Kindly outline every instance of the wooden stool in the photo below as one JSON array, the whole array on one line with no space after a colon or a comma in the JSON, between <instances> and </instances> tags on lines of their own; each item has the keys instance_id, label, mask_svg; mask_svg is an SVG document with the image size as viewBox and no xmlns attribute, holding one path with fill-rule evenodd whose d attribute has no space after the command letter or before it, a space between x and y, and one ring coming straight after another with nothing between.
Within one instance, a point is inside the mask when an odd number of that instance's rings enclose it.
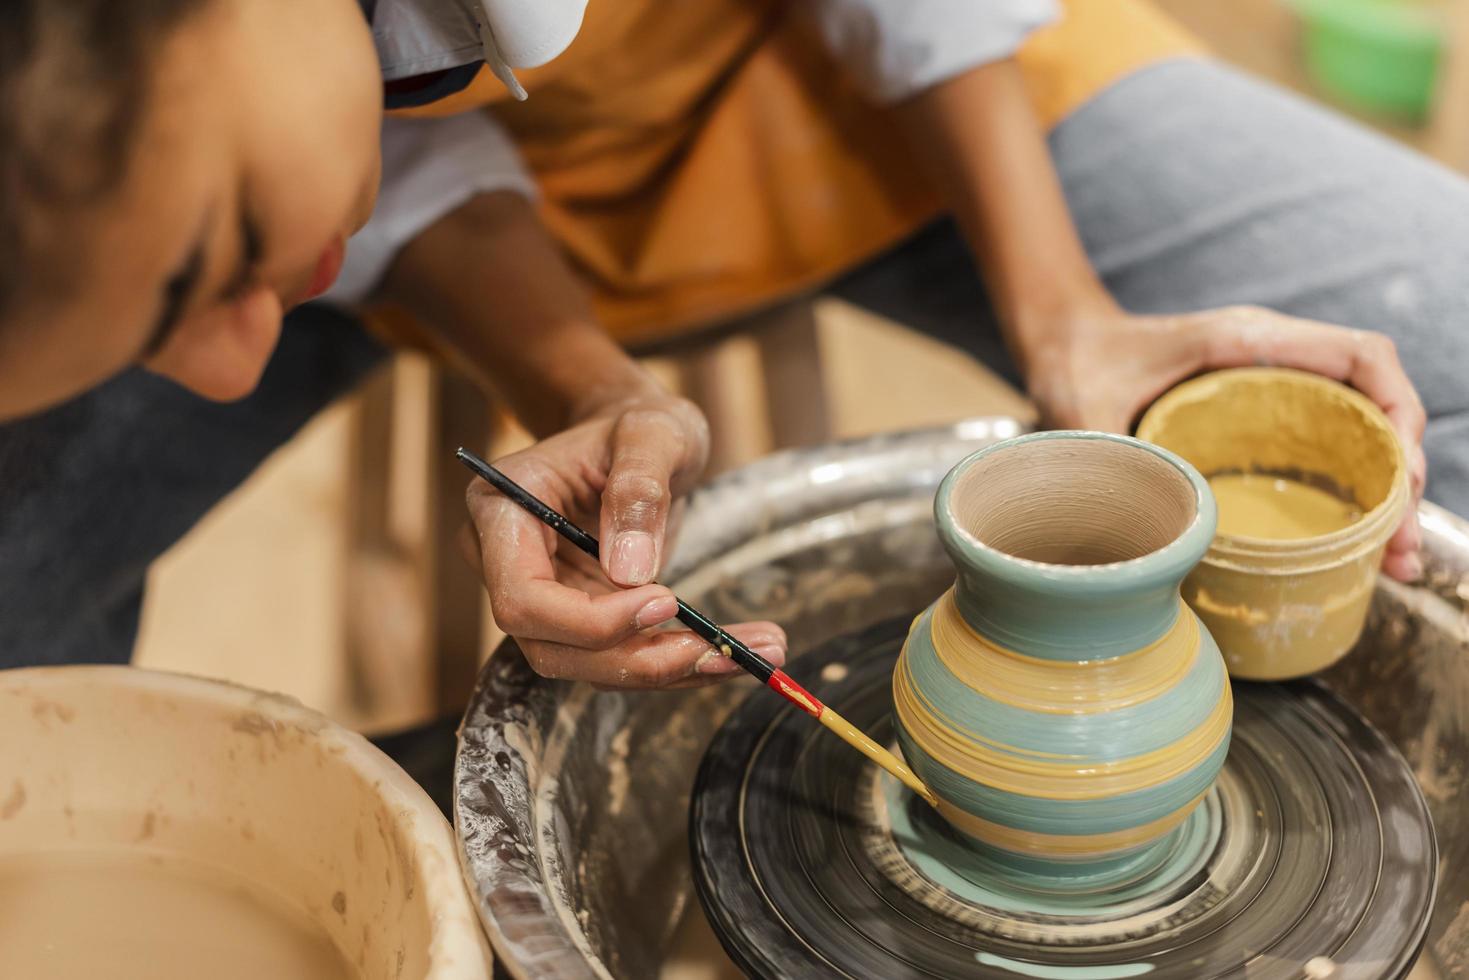
<instances>
[{"instance_id":1,"label":"wooden stool","mask_svg":"<svg viewBox=\"0 0 1469 980\"><path fill-rule=\"evenodd\" d=\"M353 412L348 467L351 483L343 604L347 658L356 708L386 728L398 728L454 709L465 701L478 669L482 589L460 555L454 538L465 521L464 489L469 480L451 452L460 444L483 451L488 447L492 419L489 403L474 385L454 374L418 363L417 386L403 384L413 365L399 357L359 393ZM394 520L395 472L418 451L417 525L407 534ZM415 397L422 405L416 432L403 433L394 412L405 397Z\"/></svg>"}]
</instances>

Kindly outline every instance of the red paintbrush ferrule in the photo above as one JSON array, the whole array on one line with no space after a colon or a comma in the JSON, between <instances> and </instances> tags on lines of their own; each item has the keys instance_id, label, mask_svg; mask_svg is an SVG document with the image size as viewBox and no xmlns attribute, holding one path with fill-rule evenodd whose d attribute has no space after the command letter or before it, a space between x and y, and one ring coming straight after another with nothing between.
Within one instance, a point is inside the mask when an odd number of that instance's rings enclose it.
<instances>
[{"instance_id":1,"label":"red paintbrush ferrule","mask_svg":"<svg viewBox=\"0 0 1469 980\"><path fill-rule=\"evenodd\" d=\"M824 705L780 669L775 669L767 683L769 687L813 717L820 718L824 709Z\"/></svg>"}]
</instances>

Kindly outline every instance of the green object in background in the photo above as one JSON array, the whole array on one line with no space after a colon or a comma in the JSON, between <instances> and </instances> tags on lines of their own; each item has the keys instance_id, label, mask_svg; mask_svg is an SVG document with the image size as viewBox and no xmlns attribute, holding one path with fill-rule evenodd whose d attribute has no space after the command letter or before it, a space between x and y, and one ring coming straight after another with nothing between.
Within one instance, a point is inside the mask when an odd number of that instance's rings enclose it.
<instances>
[{"instance_id":1,"label":"green object in background","mask_svg":"<svg viewBox=\"0 0 1469 980\"><path fill-rule=\"evenodd\" d=\"M1423 119L1430 106L1438 67L1444 45L1444 4L1435 0L1286 0L1302 17L1304 52L1307 69L1315 82L1328 93L1355 107L1414 121Z\"/></svg>"}]
</instances>

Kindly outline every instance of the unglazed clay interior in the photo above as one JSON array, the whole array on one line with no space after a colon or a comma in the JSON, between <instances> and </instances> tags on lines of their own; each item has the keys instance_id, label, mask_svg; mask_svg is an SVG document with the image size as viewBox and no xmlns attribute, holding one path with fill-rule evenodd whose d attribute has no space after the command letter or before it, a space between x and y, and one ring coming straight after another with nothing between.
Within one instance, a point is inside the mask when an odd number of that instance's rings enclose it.
<instances>
[{"instance_id":1,"label":"unglazed clay interior","mask_svg":"<svg viewBox=\"0 0 1469 980\"><path fill-rule=\"evenodd\" d=\"M1050 564L1095 565L1133 560L1158 550L1180 537L1197 515L1195 489L1183 473L1156 454L1129 444L1094 438L1052 438L997 450L972 463L957 479L947 502L956 524L986 546L1018 558Z\"/></svg>"},{"instance_id":2,"label":"unglazed clay interior","mask_svg":"<svg viewBox=\"0 0 1469 980\"><path fill-rule=\"evenodd\" d=\"M6 671L0 679L0 734L7 746L7 766L0 785L0 976L113 977L119 980L162 980L175 977L388 980L488 980L491 971L472 907L458 875L450 828L410 777L360 737L286 698L212 682L125 668L69 667Z\"/></svg>"}]
</instances>

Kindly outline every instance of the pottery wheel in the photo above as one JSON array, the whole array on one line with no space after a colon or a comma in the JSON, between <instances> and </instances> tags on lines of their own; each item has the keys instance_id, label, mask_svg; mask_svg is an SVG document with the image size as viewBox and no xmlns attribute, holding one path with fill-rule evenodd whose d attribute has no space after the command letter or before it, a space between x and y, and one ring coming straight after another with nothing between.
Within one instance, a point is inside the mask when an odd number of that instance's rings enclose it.
<instances>
[{"instance_id":1,"label":"pottery wheel","mask_svg":"<svg viewBox=\"0 0 1469 980\"><path fill-rule=\"evenodd\" d=\"M1405 762L1387 741L1326 689L1312 682L1283 686L1237 684L1233 743L1216 789L1185 826L1167 859L1112 890L1058 904L1042 885L1033 894L977 887L946 869L944 850L962 845L926 806L825 730L765 691L752 695L714 736L696 781L691 821L695 885L714 929L734 962L757 977L925 977L1169 978L1244 977L1396 978L1406 974L1422 945L1434 894L1436 851L1428 810ZM877 740L892 744L891 673L910 621L905 617L835 641L794 661L792 675Z\"/></svg>"}]
</instances>

